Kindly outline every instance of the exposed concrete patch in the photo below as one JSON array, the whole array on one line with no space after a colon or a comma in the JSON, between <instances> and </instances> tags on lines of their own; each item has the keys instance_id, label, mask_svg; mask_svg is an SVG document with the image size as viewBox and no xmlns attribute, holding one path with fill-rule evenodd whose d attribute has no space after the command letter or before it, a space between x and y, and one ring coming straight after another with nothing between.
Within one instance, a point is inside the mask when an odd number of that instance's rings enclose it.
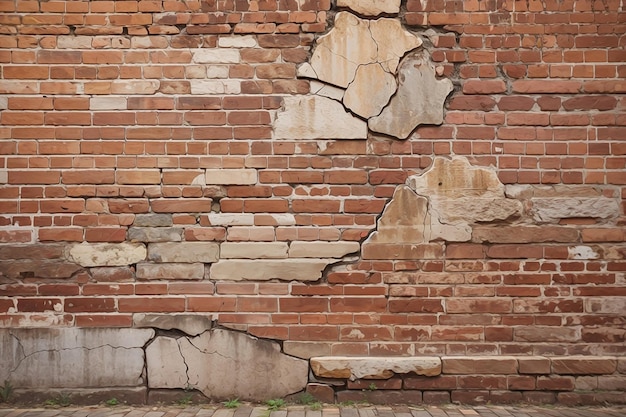
<instances>
[{"instance_id":1,"label":"exposed concrete patch","mask_svg":"<svg viewBox=\"0 0 626 417\"><path fill-rule=\"evenodd\" d=\"M214 399L238 398L242 400L263 400L281 397L304 390L308 379L308 365L306 361L288 356L280 352L280 347L277 343L258 339L241 333L220 329L215 329L192 338L182 337L177 339L161 336L156 338L146 350L149 388L185 388L192 387L199 390L208 397ZM165 356L168 360L162 361Z\"/></svg>"},{"instance_id":2,"label":"exposed concrete patch","mask_svg":"<svg viewBox=\"0 0 626 417\"><path fill-rule=\"evenodd\" d=\"M134 387L144 384L144 354L143 345L155 335L152 329L93 329L71 328L36 328L34 329L0 329L3 342L0 346L0 380L10 380L14 386L22 388L88 388L111 387Z\"/></svg>"}]
</instances>

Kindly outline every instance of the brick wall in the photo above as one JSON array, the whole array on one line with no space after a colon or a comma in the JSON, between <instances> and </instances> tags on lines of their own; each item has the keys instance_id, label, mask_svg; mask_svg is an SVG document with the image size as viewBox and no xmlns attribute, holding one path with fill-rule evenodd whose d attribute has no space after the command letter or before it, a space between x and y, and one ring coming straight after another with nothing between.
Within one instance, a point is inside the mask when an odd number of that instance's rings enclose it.
<instances>
[{"instance_id":1,"label":"brick wall","mask_svg":"<svg viewBox=\"0 0 626 417\"><path fill-rule=\"evenodd\" d=\"M622 357L625 352L626 260L624 202L626 178L626 3L617 0L535 1L405 1L398 16L407 29L421 37L440 78L452 80L455 90L446 98L443 124L419 126L405 141L369 131L363 139L274 139L273 124L284 109L284 98L310 95L312 80L296 76L299 65L309 61L317 38L332 28L336 9L329 0L77 1L0 0L0 327L131 327L137 313L180 313L208 316L219 325L283 342L284 351L295 356L366 355L586 355ZM455 240L445 233L419 250L364 251L363 242L382 229L383 212L406 179L424 176L437 157L453 157L495 175L502 189L500 199L515 200L521 209L503 218L450 220L449 225L467 228L470 237ZM620 375L608 389L624 389L622 361Z\"/></svg>"}]
</instances>

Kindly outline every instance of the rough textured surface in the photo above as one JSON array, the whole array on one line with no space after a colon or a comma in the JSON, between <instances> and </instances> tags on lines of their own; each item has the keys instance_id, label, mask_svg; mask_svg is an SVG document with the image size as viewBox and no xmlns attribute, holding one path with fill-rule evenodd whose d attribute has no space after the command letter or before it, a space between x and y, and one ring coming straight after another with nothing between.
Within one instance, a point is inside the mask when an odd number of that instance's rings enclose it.
<instances>
[{"instance_id":1,"label":"rough textured surface","mask_svg":"<svg viewBox=\"0 0 626 417\"><path fill-rule=\"evenodd\" d=\"M480 222L504 220L510 217L521 215L522 205L518 200L506 198L503 185L492 170L479 167L472 167L465 158L459 157L453 159L437 158L431 167L422 174L412 176L407 180L408 186L399 186L378 221L376 229L362 245L364 256L368 259L384 259L389 256L393 259L434 259L441 255L442 251L438 246L423 244L441 240L452 242L464 242L472 239L472 226ZM482 238L481 231L488 236L497 236L493 233L489 234L479 227L474 240L494 240L490 237Z\"/></svg>"},{"instance_id":2,"label":"rough textured surface","mask_svg":"<svg viewBox=\"0 0 626 417\"><path fill-rule=\"evenodd\" d=\"M431 376L435 376L441 374L441 360L437 357L416 357L412 358L400 357L393 358L385 357L369 357L365 358L341 357L334 357L315 357L310 360L312 370L316 376L329 378L370 379L386 379L390 378L395 374L405 374L413 372L418 375Z\"/></svg>"},{"instance_id":3,"label":"rough textured surface","mask_svg":"<svg viewBox=\"0 0 626 417\"><path fill-rule=\"evenodd\" d=\"M190 386L201 391L209 398L216 399L266 400L268 398L280 398L306 388L308 368L306 361L287 356L281 353L279 345L273 342L260 340L240 333L220 329L216 329L192 338L181 338L157 337L147 350L148 376L149 386L153 388L186 388ZM171 358L166 362L162 361L163 357ZM260 379L265 382L259 384Z\"/></svg>"},{"instance_id":4,"label":"rough textured surface","mask_svg":"<svg viewBox=\"0 0 626 417\"><path fill-rule=\"evenodd\" d=\"M42 329L0 329L3 342L0 346L0 357L3 364L0 370L0 379L9 380L15 387L26 388L69 388L138 386L144 384L144 358L143 345L155 335L152 329L88 329L70 328Z\"/></svg>"},{"instance_id":5,"label":"rough textured surface","mask_svg":"<svg viewBox=\"0 0 626 417\"><path fill-rule=\"evenodd\" d=\"M111 266L120 266L137 263L146 259L146 247L142 244L125 243L115 244L108 243L94 244L89 244L85 242L80 244L71 246L68 251L67 259L84 267Z\"/></svg>"},{"instance_id":6,"label":"rough textured surface","mask_svg":"<svg viewBox=\"0 0 626 417\"><path fill-rule=\"evenodd\" d=\"M428 197L433 211L440 222L449 224L483 222L501 220L520 215L522 211L522 205L520 201L505 197L504 187L493 170L487 168L472 166L465 157L455 157L450 159L444 158L436 158L430 168L424 174L411 176L408 181L409 187L419 195Z\"/></svg>"},{"instance_id":7,"label":"rough textured surface","mask_svg":"<svg viewBox=\"0 0 626 417\"><path fill-rule=\"evenodd\" d=\"M432 236L431 231L431 220L428 211L428 199L418 195L407 186L399 186L395 191L391 200L384 210L377 224L377 228L368 239L365 243L410 243L415 244L429 242Z\"/></svg>"}]
</instances>

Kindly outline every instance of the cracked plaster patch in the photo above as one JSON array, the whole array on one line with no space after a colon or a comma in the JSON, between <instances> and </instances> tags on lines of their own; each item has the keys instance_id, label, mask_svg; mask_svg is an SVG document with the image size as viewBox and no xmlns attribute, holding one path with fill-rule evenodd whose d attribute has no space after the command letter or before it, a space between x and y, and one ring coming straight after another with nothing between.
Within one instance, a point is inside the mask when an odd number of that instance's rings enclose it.
<instances>
[{"instance_id":1,"label":"cracked plaster patch","mask_svg":"<svg viewBox=\"0 0 626 417\"><path fill-rule=\"evenodd\" d=\"M434 66L423 50L407 55L399 70L399 85L396 93L380 115L369 119L368 126L373 131L404 139L420 124L441 124L443 120L443 108L445 99L453 89L452 81L445 79L436 79Z\"/></svg>"},{"instance_id":2,"label":"cracked plaster patch","mask_svg":"<svg viewBox=\"0 0 626 417\"><path fill-rule=\"evenodd\" d=\"M308 362L282 354L277 343L258 339L241 333L220 329L215 329L192 338L183 337L176 339L165 337L157 337L146 350L147 359L148 379L150 388L183 388L194 387L211 399L224 399L236 397L242 400L263 400L281 397L300 391L306 386L308 377ZM162 357L168 357L168 361L163 361Z\"/></svg>"},{"instance_id":3,"label":"cracked plaster patch","mask_svg":"<svg viewBox=\"0 0 626 417\"><path fill-rule=\"evenodd\" d=\"M343 100L344 105L355 113L363 117L367 118L378 115L387 104L397 88L395 77L390 73L385 71L380 63L360 65L356 72L354 80L346 91ZM362 99L369 96L368 100Z\"/></svg>"},{"instance_id":4,"label":"cracked plaster patch","mask_svg":"<svg viewBox=\"0 0 626 417\"><path fill-rule=\"evenodd\" d=\"M274 124L274 139L336 139L365 138L369 129L376 132L404 139L420 124L441 124L443 120L443 103L452 89L452 81L436 79L434 67L426 51L416 51L422 44L422 39L403 28L399 20L391 18L363 19L345 11L337 13L332 30L318 39L310 61L299 66L297 76L311 79L311 95L305 99L290 97L284 99L284 109L278 112ZM358 2L346 1L337 6L350 8L363 15L376 16L382 13L398 13L399 1L378 1ZM350 116L345 109L366 120L365 134L359 126L358 134L349 135L354 130L345 123L356 124L360 119ZM330 104L332 100L343 103L343 107ZM346 129L338 128L346 124Z\"/></svg>"},{"instance_id":5,"label":"cracked plaster patch","mask_svg":"<svg viewBox=\"0 0 626 417\"><path fill-rule=\"evenodd\" d=\"M274 125L274 139L365 139L367 135L367 126L365 122L347 112L341 104L332 99L319 96L295 96L284 98L284 110L278 112Z\"/></svg>"},{"instance_id":6,"label":"cracked plaster patch","mask_svg":"<svg viewBox=\"0 0 626 417\"><path fill-rule=\"evenodd\" d=\"M9 342L0 344L0 380L10 380L14 386L22 388L73 388L138 386L144 383L143 374L144 360L143 345L155 335L153 329L91 329L65 328L55 329L38 328L34 329L0 329L1 339Z\"/></svg>"}]
</instances>

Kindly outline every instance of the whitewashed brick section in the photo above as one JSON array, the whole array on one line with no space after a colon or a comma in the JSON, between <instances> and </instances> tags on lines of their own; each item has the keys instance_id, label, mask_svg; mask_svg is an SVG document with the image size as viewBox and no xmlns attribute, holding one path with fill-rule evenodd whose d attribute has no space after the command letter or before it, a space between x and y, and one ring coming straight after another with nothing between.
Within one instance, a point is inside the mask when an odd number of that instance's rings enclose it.
<instances>
[{"instance_id":1,"label":"whitewashed brick section","mask_svg":"<svg viewBox=\"0 0 626 417\"><path fill-rule=\"evenodd\" d=\"M206 185L247 185L256 184L257 180L257 170L253 169L206 169Z\"/></svg>"},{"instance_id":2,"label":"whitewashed brick section","mask_svg":"<svg viewBox=\"0 0 626 417\"><path fill-rule=\"evenodd\" d=\"M148 247L148 259L155 262L174 263L194 263L198 262L209 263L217 261L219 253L219 244L212 242L165 242L163 243L151 243Z\"/></svg>"},{"instance_id":3,"label":"whitewashed brick section","mask_svg":"<svg viewBox=\"0 0 626 417\"><path fill-rule=\"evenodd\" d=\"M240 54L237 49L217 48L212 49L205 49L197 50L192 52L193 56L192 61L195 63L209 63L213 64L230 63L240 63Z\"/></svg>"},{"instance_id":4,"label":"whitewashed brick section","mask_svg":"<svg viewBox=\"0 0 626 417\"><path fill-rule=\"evenodd\" d=\"M203 263L176 263L156 264L142 263L137 265L136 277L140 279L152 279L156 280L163 279L203 279L204 277L205 267Z\"/></svg>"},{"instance_id":5,"label":"whitewashed brick section","mask_svg":"<svg viewBox=\"0 0 626 417\"><path fill-rule=\"evenodd\" d=\"M267 225L267 218L271 218L275 225L279 225L283 226L288 225L295 225L296 223L294 214L288 213L277 213L269 214L263 213L256 216L263 217Z\"/></svg>"},{"instance_id":6,"label":"whitewashed brick section","mask_svg":"<svg viewBox=\"0 0 626 417\"><path fill-rule=\"evenodd\" d=\"M209 223L214 226L249 226L254 225L254 215L249 213L209 213L208 216Z\"/></svg>"},{"instance_id":7,"label":"whitewashed brick section","mask_svg":"<svg viewBox=\"0 0 626 417\"><path fill-rule=\"evenodd\" d=\"M92 42L93 38L89 36L57 36L57 48L62 49L92 49Z\"/></svg>"},{"instance_id":8,"label":"whitewashed brick section","mask_svg":"<svg viewBox=\"0 0 626 417\"><path fill-rule=\"evenodd\" d=\"M238 94L241 92L240 83L237 81L232 81L226 80L222 81L212 80L192 80L190 83L191 93L195 95L200 94L214 95L215 94Z\"/></svg>"},{"instance_id":9,"label":"whitewashed brick section","mask_svg":"<svg viewBox=\"0 0 626 417\"><path fill-rule=\"evenodd\" d=\"M221 48L253 48L258 46L256 38L250 35L243 36L238 36L220 37L218 41L218 46Z\"/></svg>"},{"instance_id":10,"label":"whitewashed brick section","mask_svg":"<svg viewBox=\"0 0 626 417\"><path fill-rule=\"evenodd\" d=\"M280 258L287 258L288 246L286 242L244 242L240 243L226 242L221 244L220 253L220 258L240 258L257 259Z\"/></svg>"},{"instance_id":11,"label":"whitewashed brick section","mask_svg":"<svg viewBox=\"0 0 626 417\"><path fill-rule=\"evenodd\" d=\"M90 98L90 110L123 110L127 109L127 98L121 97L101 96L103 97L94 97Z\"/></svg>"},{"instance_id":12,"label":"whitewashed brick section","mask_svg":"<svg viewBox=\"0 0 626 417\"><path fill-rule=\"evenodd\" d=\"M207 66L205 65L188 65L186 66L185 67L185 78L190 79L202 79L206 78L207 74Z\"/></svg>"},{"instance_id":13,"label":"whitewashed brick section","mask_svg":"<svg viewBox=\"0 0 626 417\"><path fill-rule=\"evenodd\" d=\"M229 280L233 281L248 280L254 280L265 281L273 279L277 279L291 281L315 281L321 278L322 271L331 262L323 259L285 259L283 260L221 260L211 266L210 273L210 279L217 280Z\"/></svg>"},{"instance_id":14,"label":"whitewashed brick section","mask_svg":"<svg viewBox=\"0 0 626 417\"><path fill-rule=\"evenodd\" d=\"M160 85L160 81L145 81L134 80L130 81L113 81L111 84L111 94L152 94L156 93Z\"/></svg>"},{"instance_id":15,"label":"whitewashed brick section","mask_svg":"<svg viewBox=\"0 0 626 417\"><path fill-rule=\"evenodd\" d=\"M6 169L0 169L0 184L4 184L8 183L8 170Z\"/></svg>"},{"instance_id":16,"label":"whitewashed brick section","mask_svg":"<svg viewBox=\"0 0 626 417\"><path fill-rule=\"evenodd\" d=\"M225 65L209 65L206 70L206 76L207 78L218 79L225 79L229 77L229 67Z\"/></svg>"},{"instance_id":17,"label":"whitewashed brick section","mask_svg":"<svg viewBox=\"0 0 626 417\"><path fill-rule=\"evenodd\" d=\"M295 241L290 244L289 255L290 258L340 258L350 253L353 253L359 251L361 245L357 242L318 242Z\"/></svg>"}]
</instances>

